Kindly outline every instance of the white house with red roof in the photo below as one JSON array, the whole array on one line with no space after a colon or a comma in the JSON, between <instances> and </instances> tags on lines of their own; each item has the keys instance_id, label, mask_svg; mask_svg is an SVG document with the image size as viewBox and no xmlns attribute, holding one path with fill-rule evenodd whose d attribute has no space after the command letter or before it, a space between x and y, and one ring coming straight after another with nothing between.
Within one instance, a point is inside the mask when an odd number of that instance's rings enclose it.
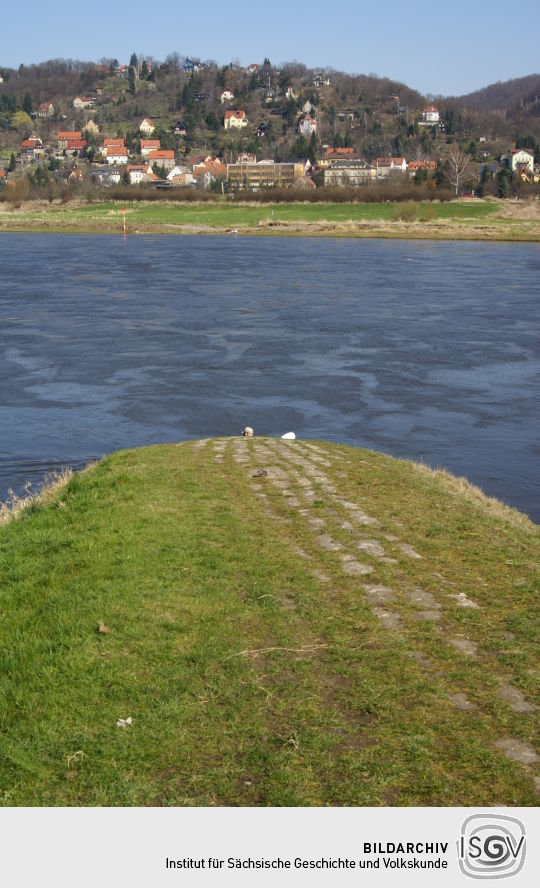
<instances>
[{"instance_id":1,"label":"white house with red roof","mask_svg":"<svg viewBox=\"0 0 540 888\"><path fill-rule=\"evenodd\" d=\"M508 167L513 171L520 170L530 172L534 171L534 153L524 148L519 149L511 149L508 155Z\"/></svg>"},{"instance_id":2,"label":"white house with red roof","mask_svg":"<svg viewBox=\"0 0 540 888\"><path fill-rule=\"evenodd\" d=\"M161 149L161 144L160 140L144 139L140 139L140 153L143 158L147 158L150 153Z\"/></svg>"},{"instance_id":3,"label":"white house with red roof","mask_svg":"<svg viewBox=\"0 0 540 888\"><path fill-rule=\"evenodd\" d=\"M313 118L308 116L299 122L298 130L299 134L305 137L309 137L317 131L317 121Z\"/></svg>"},{"instance_id":4,"label":"white house with red roof","mask_svg":"<svg viewBox=\"0 0 540 888\"><path fill-rule=\"evenodd\" d=\"M149 118L144 118L140 125L139 130L144 133L149 134L153 133L155 129L155 126Z\"/></svg>"},{"instance_id":5,"label":"white house with red roof","mask_svg":"<svg viewBox=\"0 0 540 888\"><path fill-rule=\"evenodd\" d=\"M125 147L115 146L107 147L106 153L106 157L108 165L123 165L128 163L128 149Z\"/></svg>"},{"instance_id":6,"label":"white house with red roof","mask_svg":"<svg viewBox=\"0 0 540 888\"><path fill-rule=\"evenodd\" d=\"M434 125L440 123L440 116L438 108L434 104L429 104L424 110L422 116L422 123L426 125Z\"/></svg>"},{"instance_id":7,"label":"white house with red roof","mask_svg":"<svg viewBox=\"0 0 540 888\"><path fill-rule=\"evenodd\" d=\"M225 104L226 103L234 100L234 94L229 90L224 90L221 95L220 98L221 104Z\"/></svg>"},{"instance_id":8,"label":"white house with red roof","mask_svg":"<svg viewBox=\"0 0 540 888\"><path fill-rule=\"evenodd\" d=\"M225 112L224 121L224 126L225 130L238 129L246 127L248 122L245 111L241 110L230 110Z\"/></svg>"},{"instance_id":9,"label":"white house with red roof","mask_svg":"<svg viewBox=\"0 0 540 888\"><path fill-rule=\"evenodd\" d=\"M37 112L37 116L41 118L45 118L54 116L55 111L54 106L52 102L44 102L39 105Z\"/></svg>"},{"instance_id":10,"label":"white house with red roof","mask_svg":"<svg viewBox=\"0 0 540 888\"><path fill-rule=\"evenodd\" d=\"M375 159L374 163L377 173L377 177L383 177L391 174L392 173L405 173L407 170L407 163L405 157L379 157Z\"/></svg>"},{"instance_id":11,"label":"white house with red roof","mask_svg":"<svg viewBox=\"0 0 540 888\"><path fill-rule=\"evenodd\" d=\"M77 96L73 101L73 107L77 110L81 110L86 108L93 107L95 103L93 98L88 96Z\"/></svg>"}]
</instances>

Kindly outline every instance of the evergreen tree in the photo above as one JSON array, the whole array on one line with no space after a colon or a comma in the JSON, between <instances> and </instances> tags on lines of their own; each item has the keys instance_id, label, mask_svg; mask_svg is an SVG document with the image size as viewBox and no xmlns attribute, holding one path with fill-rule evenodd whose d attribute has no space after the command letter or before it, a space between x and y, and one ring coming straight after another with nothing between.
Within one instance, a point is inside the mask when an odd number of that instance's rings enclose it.
<instances>
[{"instance_id":1,"label":"evergreen tree","mask_svg":"<svg viewBox=\"0 0 540 888\"><path fill-rule=\"evenodd\" d=\"M22 110L30 116L33 112L33 105L32 98L29 92L26 92L24 95L22 105Z\"/></svg>"},{"instance_id":2,"label":"evergreen tree","mask_svg":"<svg viewBox=\"0 0 540 888\"><path fill-rule=\"evenodd\" d=\"M10 159L8 167L8 172L14 172L16 168L16 157L14 153L11 153Z\"/></svg>"},{"instance_id":3,"label":"evergreen tree","mask_svg":"<svg viewBox=\"0 0 540 888\"><path fill-rule=\"evenodd\" d=\"M146 80L148 76L148 66L145 58L142 63L141 70L141 75L142 79Z\"/></svg>"},{"instance_id":4,"label":"evergreen tree","mask_svg":"<svg viewBox=\"0 0 540 888\"><path fill-rule=\"evenodd\" d=\"M135 71L134 67L130 64L128 71L128 75L129 91L131 94L135 94L136 85L135 78Z\"/></svg>"}]
</instances>

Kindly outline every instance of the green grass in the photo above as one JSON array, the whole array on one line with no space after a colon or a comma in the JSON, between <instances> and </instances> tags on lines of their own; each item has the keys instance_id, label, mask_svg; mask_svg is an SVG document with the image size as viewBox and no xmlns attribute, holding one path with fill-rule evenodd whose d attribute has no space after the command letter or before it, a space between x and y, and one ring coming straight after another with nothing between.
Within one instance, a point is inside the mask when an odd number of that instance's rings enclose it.
<instances>
[{"instance_id":1,"label":"green grass","mask_svg":"<svg viewBox=\"0 0 540 888\"><path fill-rule=\"evenodd\" d=\"M341 573L337 553L320 550L304 519L266 479L251 480L252 469L233 461L230 444L222 463L216 463L210 444L200 451L189 443L118 452L0 527L0 713L0 798L5 805L530 805L536 801L529 771L498 753L494 741L507 736L534 742L535 714L516 715L496 694L496 676L501 673L532 700L538 691L537 641L533 611L536 602L539 531L522 517L491 504L451 481L376 453L321 444L333 463L327 471L339 495L358 502L381 522L381 530L365 529L367 535L398 534L422 553L422 561L405 560L394 542L384 544L399 564L379 563L370 579L396 589L403 626L399 632L383 628L366 599L360 578ZM410 583L432 591L443 604L440 624L418 620L414 608L401 593ZM316 483L317 495L310 514L324 516L333 537L348 545L350 532L341 528L339 513ZM479 659L465 659L446 640L461 632L479 643ZM450 691L464 691L476 707L472 714L455 710L448 701ZM481 605L481 610L459 608L446 591L463 591ZM250 484L265 492L275 518L269 519ZM410 655L411 649L430 657L434 667L426 672ZM332 578L326 585L312 573L315 564ZM115 721L132 716L133 726L119 729ZM295 544L312 558L298 557ZM96 631L102 619L109 633Z\"/></svg>"},{"instance_id":2,"label":"green grass","mask_svg":"<svg viewBox=\"0 0 540 888\"><path fill-rule=\"evenodd\" d=\"M133 202L127 205L127 216L129 225L188 225L220 227L256 227L261 219L267 221L272 218L273 211L275 221L292 222L338 222L393 221L396 203L371 203L343 204L309 203L242 205L221 201L216 203L186 204ZM75 224L96 223L109 223L116 218L121 218L122 205L117 202L102 202L74 208L67 207L25 212L24 216L28 221L46 219L64 221L72 219ZM466 203L434 204L435 220L481 220L492 215L496 208L492 203Z\"/></svg>"}]
</instances>

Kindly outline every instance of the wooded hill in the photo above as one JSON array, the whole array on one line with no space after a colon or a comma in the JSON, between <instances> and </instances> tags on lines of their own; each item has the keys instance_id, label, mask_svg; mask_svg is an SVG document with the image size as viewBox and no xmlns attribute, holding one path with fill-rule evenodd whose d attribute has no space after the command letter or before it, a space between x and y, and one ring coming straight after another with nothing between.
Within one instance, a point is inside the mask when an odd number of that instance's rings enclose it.
<instances>
[{"instance_id":1,"label":"wooded hill","mask_svg":"<svg viewBox=\"0 0 540 888\"><path fill-rule=\"evenodd\" d=\"M162 146L186 155L199 149L220 155L225 160L235 159L239 149L254 153L259 158L289 159L320 150L323 145L352 146L359 155L369 160L378 156L438 157L452 141L482 142L482 151L474 146L469 153L478 160L496 156L520 142L536 149L540 138L540 107L535 95L540 92L540 76L536 75L490 86L468 96L436 99L443 127L422 127L418 125L429 99L402 83L370 75L351 75L336 71L318 72L296 62L277 68L268 60L245 69L234 65L220 67L213 62L196 63L193 70L179 54L172 54L163 62L132 56L131 80L128 66L119 67L116 60L102 59L98 64L62 59L0 71L0 153L6 156L31 132L38 132L42 139L49 140L59 128L79 130L92 118L99 127L101 135L126 137L135 141L142 117L152 117ZM234 133L224 131L223 118L227 109L244 110L250 125L244 130ZM300 121L311 114L318 126L311 143L297 131ZM72 106L76 96L94 96L93 108L77 111ZM54 115L48 119L35 116L42 102L54 103ZM185 124L186 135L174 135L176 122ZM234 98L221 101L226 89Z\"/></svg>"}]
</instances>

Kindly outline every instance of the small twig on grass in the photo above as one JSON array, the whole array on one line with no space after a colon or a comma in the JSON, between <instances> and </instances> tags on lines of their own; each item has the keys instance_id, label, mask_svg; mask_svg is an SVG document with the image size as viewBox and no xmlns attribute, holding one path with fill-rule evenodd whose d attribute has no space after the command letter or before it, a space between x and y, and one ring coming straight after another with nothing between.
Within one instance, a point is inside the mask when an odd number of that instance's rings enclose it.
<instances>
[{"instance_id":1,"label":"small twig on grass","mask_svg":"<svg viewBox=\"0 0 540 888\"><path fill-rule=\"evenodd\" d=\"M247 656L279 651L293 653L312 653L320 649L329 647L328 643L327 644L314 645L304 648L296 649L277 646L259 649L245 650L239 652L228 656L224 659L227 660L240 656Z\"/></svg>"}]
</instances>

